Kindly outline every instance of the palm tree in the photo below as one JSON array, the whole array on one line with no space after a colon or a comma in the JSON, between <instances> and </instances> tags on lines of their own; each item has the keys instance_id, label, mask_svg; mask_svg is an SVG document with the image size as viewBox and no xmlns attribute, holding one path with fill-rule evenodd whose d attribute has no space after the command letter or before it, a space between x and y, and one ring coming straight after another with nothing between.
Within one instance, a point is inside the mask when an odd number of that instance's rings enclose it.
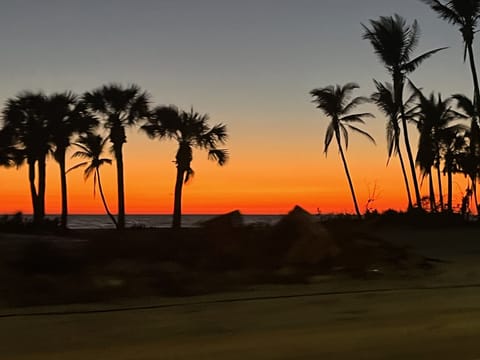
<instances>
[{"instance_id":1,"label":"palm tree","mask_svg":"<svg viewBox=\"0 0 480 360\"><path fill-rule=\"evenodd\" d=\"M225 144L228 136L226 126L222 124L218 124L211 127L208 124L209 117L205 114L200 114L192 110L188 111L182 111L174 106L160 106L155 108L147 124L143 125L141 129L146 132L149 137L162 139L167 137L178 142L178 148L175 159L177 171L175 186L173 219L172 228L181 228L181 216L182 212L181 207L183 184L188 182L194 174L191 164L193 157L193 148L203 149L208 151L208 158L215 161L222 167L228 160L228 154L227 150L218 148L218 144Z\"/></svg>"},{"instance_id":2,"label":"palm tree","mask_svg":"<svg viewBox=\"0 0 480 360\"><path fill-rule=\"evenodd\" d=\"M459 26L464 42L464 62L468 52L470 66L474 85L474 103L478 116L480 103L480 90L474 58L473 43L474 35L477 31L477 27L480 16L480 0L450 0L445 3L443 3L437 0L420 0L430 6L440 17L442 19L454 25Z\"/></svg>"},{"instance_id":3,"label":"palm tree","mask_svg":"<svg viewBox=\"0 0 480 360\"><path fill-rule=\"evenodd\" d=\"M375 144L375 140L366 132L351 124L356 123L365 124L364 118L374 117L369 113L350 113L356 106L369 101L364 97L356 97L352 99L352 92L360 86L354 83L348 83L343 86L339 85L313 89L310 93L313 97L313 101L320 110L327 116L331 118L331 121L327 128L324 144L324 152L326 156L329 146L334 136L336 140L352 196L357 217L361 217L352 181L343 149L341 139L343 134L346 150L348 147L348 129L365 136Z\"/></svg>"},{"instance_id":4,"label":"palm tree","mask_svg":"<svg viewBox=\"0 0 480 360\"><path fill-rule=\"evenodd\" d=\"M53 156L59 165L61 184L61 197L62 201L61 212L61 226L66 228L67 224L68 209L67 196L66 161L66 152L71 143L72 137L77 133L84 133L92 129L97 123L95 119L86 115L84 105L78 101L78 97L70 92L56 93L47 98L48 105L46 109L47 112L48 130L50 134L50 141L52 145Z\"/></svg>"},{"instance_id":5,"label":"palm tree","mask_svg":"<svg viewBox=\"0 0 480 360\"><path fill-rule=\"evenodd\" d=\"M407 121L403 104L403 96L405 81L408 74L412 72L425 60L437 52L446 48L441 48L429 51L411 60L411 55L418 44L419 38L419 30L417 21L414 21L412 25L407 25L406 21L400 16L396 14L394 16L386 17L380 17L379 20L370 20L371 29L362 24L364 31L363 38L370 41L376 53L392 77L395 102L398 106L400 110L404 140L413 181L414 188L417 206L421 209L421 197L418 182L416 176L414 161L411 148L408 134Z\"/></svg>"},{"instance_id":6,"label":"palm tree","mask_svg":"<svg viewBox=\"0 0 480 360\"><path fill-rule=\"evenodd\" d=\"M466 96L462 94L456 94L451 97L456 100L456 105L462 112L462 117L470 119L470 130L467 137L469 141L468 155L464 155L462 161L465 172L471 178L473 194L476 205L478 204L477 192L476 189L478 174L480 167L480 129L477 123L477 110L474 103Z\"/></svg>"},{"instance_id":7,"label":"palm tree","mask_svg":"<svg viewBox=\"0 0 480 360\"><path fill-rule=\"evenodd\" d=\"M440 164L441 160L442 140L444 131L453 132L457 129L459 125L452 125L453 120L466 118L467 117L453 110L450 105L451 99L442 100L440 93L437 97L433 92L428 98L410 81L410 85L418 99L418 104L415 112L412 116L412 120L416 123L420 134L418 150L416 160L417 165L419 166L423 177L428 175L430 187L430 202L432 211L436 209L434 196L432 175L431 171L434 166L437 170L437 176L441 209L443 210L443 199Z\"/></svg>"},{"instance_id":8,"label":"palm tree","mask_svg":"<svg viewBox=\"0 0 480 360\"><path fill-rule=\"evenodd\" d=\"M100 167L105 164L111 164L113 160L106 158L101 158L105 148L108 138L102 139L101 135L97 135L90 133L82 134L78 141L73 144L81 149L77 151L72 155L72 158L77 158L86 159L86 160L74 166L68 170L68 172L78 168L85 167L84 174L84 179L87 180L93 173L93 193L95 197L97 184L106 213L109 216L116 228L118 228L118 224L115 218L110 211L105 198L101 181L100 172Z\"/></svg>"},{"instance_id":9,"label":"palm tree","mask_svg":"<svg viewBox=\"0 0 480 360\"><path fill-rule=\"evenodd\" d=\"M37 226L42 223L45 215L46 164L46 158L50 149L48 128L46 116L47 96L42 92L23 92L14 98L8 99L3 110L4 127L10 132L12 144L16 149L18 154L16 163L20 166L25 160L28 165L28 173L33 212L34 214L34 222ZM36 174L35 166L37 166L38 174ZM37 179L38 187L36 184Z\"/></svg>"},{"instance_id":10,"label":"palm tree","mask_svg":"<svg viewBox=\"0 0 480 360\"><path fill-rule=\"evenodd\" d=\"M5 128L0 129L0 166L6 167L10 167L14 165L19 155L20 155L14 145L14 139L9 128L3 127Z\"/></svg>"},{"instance_id":11,"label":"palm tree","mask_svg":"<svg viewBox=\"0 0 480 360\"><path fill-rule=\"evenodd\" d=\"M139 121L147 118L149 114L149 94L141 91L139 87L135 85L131 85L125 88L117 84L109 84L90 92L84 94L83 99L88 108L93 114L99 118L104 127L109 133L109 138L112 144L114 154L116 162L117 170L118 202L118 228L122 230L125 226L124 176L123 152L123 144L126 143L126 136L125 127L133 125Z\"/></svg>"},{"instance_id":12,"label":"palm tree","mask_svg":"<svg viewBox=\"0 0 480 360\"><path fill-rule=\"evenodd\" d=\"M383 84L375 80L374 83L377 91L371 95L371 99L384 114L387 118L387 146L388 154L387 165L392 155L398 155L405 184L408 201L408 209L412 208L413 206L409 183L404 161L400 146L400 132L401 132L399 124L400 118L400 111L398 106L394 99L394 93L392 85L389 83Z\"/></svg>"},{"instance_id":13,"label":"palm tree","mask_svg":"<svg viewBox=\"0 0 480 360\"><path fill-rule=\"evenodd\" d=\"M466 169L471 167L468 165L472 163L470 153L470 149L468 145L469 134L467 129L447 128L441 134L443 150L444 166L443 172L447 174L447 212L452 213L453 211L452 201L453 193L453 173L462 172L471 177Z\"/></svg>"}]
</instances>

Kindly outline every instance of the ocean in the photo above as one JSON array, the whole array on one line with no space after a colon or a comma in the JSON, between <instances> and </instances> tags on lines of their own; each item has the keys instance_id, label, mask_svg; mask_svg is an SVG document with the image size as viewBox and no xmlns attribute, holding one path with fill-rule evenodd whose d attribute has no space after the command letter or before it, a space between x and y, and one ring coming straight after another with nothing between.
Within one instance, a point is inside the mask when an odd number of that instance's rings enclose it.
<instances>
[{"instance_id":1,"label":"ocean","mask_svg":"<svg viewBox=\"0 0 480 360\"><path fill-rule=\"evenodd\" d=\"M115 227L107 215L69 215L68 227L72 229L112 229ZM170 227L172 222L172 215L126 215L126 227L164 228ZM255 224L266 224L270 225L276 223L283 215L244 215L243 217L246 225ZM218 215L182 215L182 227L198 227L202 222L217 216Z\"/></svg>"}]
</instances>

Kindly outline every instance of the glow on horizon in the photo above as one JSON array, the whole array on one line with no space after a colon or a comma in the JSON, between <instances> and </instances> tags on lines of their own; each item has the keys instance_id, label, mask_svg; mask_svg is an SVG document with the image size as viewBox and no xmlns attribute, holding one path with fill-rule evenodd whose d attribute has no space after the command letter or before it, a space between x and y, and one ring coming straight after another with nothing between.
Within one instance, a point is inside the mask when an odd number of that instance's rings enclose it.
<instances>
[{"instance_id":1,"label":"glow on horizon","mask_svg":"<svg viewBox=\"0 0 480 360\"><path fill-rule=\"evenodd\" d=\"M231 161L223 168L206 160L206 153L195 153L193 165L197 177L184 188L183 213L222 213L237 209L247 214L285 213L298 204L313 213L353 213L353 205L344 172L334 143L326 159L322 152L324 133L328 122L314 106L308 93L312 88L355 81L362 87L355 94L367 96L373 92L372 78L385 81L390 79L366 40L361 39L362 24L381 15L400 14L410 22L417 18L422 32L417 53L443 46L451 47L434 56L412 74L412 80L426 91L440 91L445 97L453 93L473 94L468 65L463 63L461 36L458 30L442 21L424 4L417 0L372 0L361 2L357 0L319 1L304 0L285 2L265 0L240 2L223 0L157 2L151 0L104 2L90 0L57 2L55 6L28 0L6 4L0 14L0 29L6 49L0 68L0 107L8 99L24 89L44 89L47 93L68 90L80 93L110 82L135 83L152 94L154 104L174 104L209 114L212 124L223 122L228 126ZM158 143L132 129L124 150L126 214L171 213L173 205L174 165L175 146L170 143ZM371 107L363 108L378 115L363 127L377 140L377 148L352 133L347 158L362 212L375 183L379 189L372 207L380 210L406 208L407 202L397 158L393 158L386 168L385 119ZM0 213L32 212L25 165L20 170L0 168ZM80 169L68 175L70 213L104 213L100 197L92 198L92 179L84 183ZM46 204L48 214L58 214L60 209L58 165L49 159ZM115 164L102 168L103 182L111 210L116 211ZM454 187L454 204L459 203L466 180L459 176ZM416 149L416 130L411 128L412 144ZM68 159L67 168L75 163Z\"/></svg>"}]
</instances>

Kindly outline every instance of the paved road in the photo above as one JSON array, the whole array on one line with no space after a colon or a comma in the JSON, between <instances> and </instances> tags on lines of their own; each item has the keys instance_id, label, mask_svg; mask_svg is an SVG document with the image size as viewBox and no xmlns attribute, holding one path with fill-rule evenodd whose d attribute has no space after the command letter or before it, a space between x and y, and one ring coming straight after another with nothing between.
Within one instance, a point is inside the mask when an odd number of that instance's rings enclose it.
<instances>
[{"instance_id":1,"label":"paved road","mask_svg":"<svg viewBox=\"0 0 480 360\"><path fill-rule=\"evenodd\" d=\"M9 360L30 359L40 360L97 359L133 360L168 359L335 359L409 359L480 359L480 288L465 288L334 295L220 303L195 304L166 308L92 314L0 318L0 358Z\"/></svg>"}]
</instances>

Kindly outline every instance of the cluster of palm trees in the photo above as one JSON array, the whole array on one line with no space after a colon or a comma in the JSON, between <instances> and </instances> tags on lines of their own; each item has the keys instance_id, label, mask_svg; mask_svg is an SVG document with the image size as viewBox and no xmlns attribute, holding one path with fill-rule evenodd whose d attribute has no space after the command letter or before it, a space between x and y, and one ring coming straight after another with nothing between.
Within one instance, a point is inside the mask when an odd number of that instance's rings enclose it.
<instances>
[{"instance_id":1,"label":"cluster of palm trees","mask_svg":"<svg viewBox=\"0 0 480 360\"><path fill-rule=\"evenodd\" d=\"M181 226L181 204L182 186L194 175L191 166L193 148L197 147L208 151L209 159L216 160L219 165L224 165L228 158L228 150L217 148L227 140L226 126L221 124L211 127L208 123L208 116L192 111L183 111L173 106L158 106L152 109L150 95L135 85L124 87L118 84L108 84L79 96L69 92L47 95L42 92L22 92L15 97L7 100L3 110L3 125L0 129L0 166L20 166L26 162L28 169L28 174L33 211L34 224L42 224L45 216L46 161L50 156L58 163L60 172L62 209L60 222L62 227L67 227L68 216L67 189L67 172L83 166L85 180L93 174L94 180L94 194L98 187L105 210L117 228L122 230L125 226L125 211L123 146L127 142L126 127L137 126L152 138L177 140L179 146L176 157L177 175L175 187L174 219L173 226L177 228ZM111 150L115 159L117 174L118 215L116 219L107 206L101 182L100 169L102 165L112 163L111 159L103 157L108 142L111 142ZM66 167L66 150L73 145L78 149L71 157L84 160L67 171Z\"/></svg>"},{"instance_id":2,"label":"cluster of palm trees","mask_svg":"<svg viewBox=\"0 0 480 360\"><path fill-rule=\"evenodd\" d=\"M480 172L480 93L473 51L473 42L480 16L480 0L451 0L443 3L437 0L419 0L428 5L444 20L459 27L464 41L464 62L468 58L473 81L473 101L463 94L456 94L444 100L440 94L425 96L422 92L408 77L424 61L445 48L438 48L415 57L411 56L419 43L419 29L416 20L410 25L399 15L381 17L377 20L370 20L368 26L362 24L364 32L362 37L371 43L375 53L384 65L391 78L391 83L373 80L377 91L368 98L356 97L351 100L353 90L359 86L352 83L343 86L316 88L310 92L316 105L331 121L326 131L324 151L326 155L331 140L335 137L346 174L357 215L361 216L343 148L342 137L346 148L348 144L348 129L352 130L373 139L368 133L352 125L352 123L365 124L364 119L374 116L369 113L351 113L357 106L366 102L373 102L387 118L387 132L388 160L394 155L398 155L405 185L409 209L424 207L417 177L417 169L422 180L427 179L429 183L428 203L431 211L453 211L452 198L452 174L461 172L470 179L471 184L466 192L468 196L473 196L478 211L476 188L477 179ZM416 156L414 159L408 131L408 123L415 124L419 132L419 142ZM447 175L447 203L443 202L442 173ZM438 199L435 194L434 173L437 179ZM402 155L401 142L401 135L407 158ZM466 211L464 202L462 211Z\"/></svg>"}]
</instances>

